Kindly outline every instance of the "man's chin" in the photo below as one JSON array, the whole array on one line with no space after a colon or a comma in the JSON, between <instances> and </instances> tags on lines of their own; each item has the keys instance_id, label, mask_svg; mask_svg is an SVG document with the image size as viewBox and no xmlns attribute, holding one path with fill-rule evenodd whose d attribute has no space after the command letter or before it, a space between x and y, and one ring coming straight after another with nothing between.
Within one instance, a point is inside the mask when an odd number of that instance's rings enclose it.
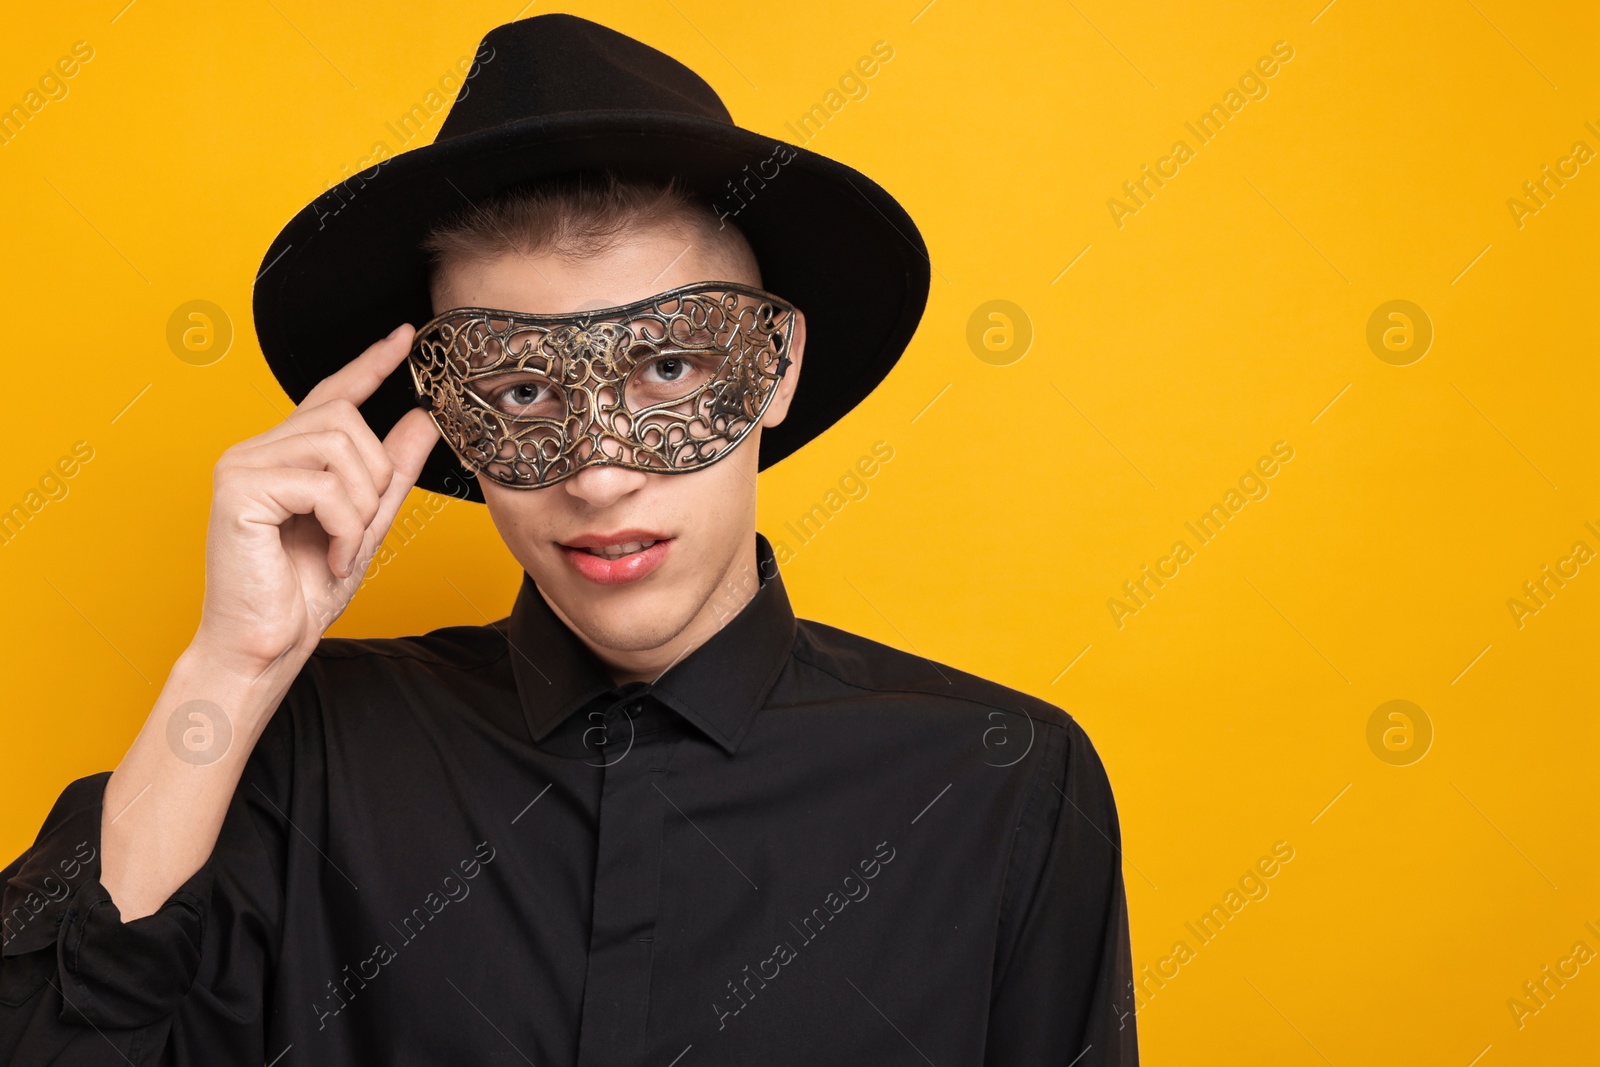
<instances>
[{"instance_id":1,"label":"man's chin","mask_svg":"<svg viewBox=\"0 0 1600 1067\"><path fill-rule=\"evenodd\" d=\"M646 652L662 647L683 631L693 614L680 595L676 596L667 588L651 588L642 584L638 587L612 587L595 590L563 588L568 597L556 601L573 628L595 645L616 652Z\"/></svg>"},{"instance_id":2,"label":"man's chin","mask_svg":"<svg viewBox=\"0 0 1600 1067\"><path fill-rule=\"evenodd\" d=\"M578 629L593 644L608 651L616 653L649 653L667 644L683 630L683 626L666 626L658 619L647 625L641 625L635 620L620 621L614 626L605 621L597 621L586 625L582 620L578 622Z\"/></svg>"}]
</instances>

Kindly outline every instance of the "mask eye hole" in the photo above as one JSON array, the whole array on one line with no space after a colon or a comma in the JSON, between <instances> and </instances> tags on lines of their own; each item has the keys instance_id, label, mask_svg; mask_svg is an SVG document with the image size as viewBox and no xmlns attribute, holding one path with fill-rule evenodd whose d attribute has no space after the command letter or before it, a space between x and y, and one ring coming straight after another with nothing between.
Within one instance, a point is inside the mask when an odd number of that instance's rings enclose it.
<instances>
[{"instance_id":1,"label":"mask eye hole","mask_svg":"<svg viewBox=\"0 0 1600 1067\"><path fill-rule=\"evenodd\" d=\"M637 411L653 406L682 400L699 391L714 378L723 360L723 353L686 351L673 349L664 349L649 355L645 355L629 374L625 386L626 406L631 410Z\"/></svg>"},{"instance_id":2,"label":"mask eye hole","mask_svg":"<svg viewBox=\"0 0 1600 1067\"><path fill-rule=\"evenodd\" d=\"M562 419L566 413L566 401L561 389L544 377L530 372L513 372L489 376L471 382L468 387L478 400L497 412L513 419Z\"/></svg>"}]
</instances>

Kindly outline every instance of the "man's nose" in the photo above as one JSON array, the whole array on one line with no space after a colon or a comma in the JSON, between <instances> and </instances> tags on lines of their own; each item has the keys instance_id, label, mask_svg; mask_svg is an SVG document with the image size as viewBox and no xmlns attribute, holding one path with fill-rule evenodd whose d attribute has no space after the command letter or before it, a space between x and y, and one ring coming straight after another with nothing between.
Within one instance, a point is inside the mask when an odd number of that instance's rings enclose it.
<instances>
[{"instance_id":1,"label":"man's nose","mask_svg":"<svg viewBox=\"0 0 1600 1067\"><path fill-rule=\"evenodd\" d=\"M643 487L648 477L647 473L607 464L598 464L585 467L561 483L569 494L596 508L603 508L614 504L631 493Z\"/></svg>"}]
</instances>

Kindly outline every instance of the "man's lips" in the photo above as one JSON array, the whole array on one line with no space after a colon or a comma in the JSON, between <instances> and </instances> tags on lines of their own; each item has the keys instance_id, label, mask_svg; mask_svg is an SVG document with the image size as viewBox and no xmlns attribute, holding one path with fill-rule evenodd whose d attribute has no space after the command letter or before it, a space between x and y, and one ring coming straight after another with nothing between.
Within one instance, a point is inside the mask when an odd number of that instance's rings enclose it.
<instances>
[{"instance_id":1,"label":"man's lips","mask_svg":"<svg viewBox=\"0 0 1600 1067\"><path fill-rule=\"evenodd\" d=\"M638 581L653 571L661 564L675 539L657 531L632 528L612 532L582 535L558 544L564 558L578 575L598 584L617 585Z\"/></svg>"},{"instance_id":2,"label":"man's lips","mask_svg":"<svg viewBox=\"0 0 1600 1067\"><path fill-rule=\"evenodd\" d=\"M646 542L671 539L665 533L638 528L627 528L616 531L582 535L559 543L565 547L580 548L602 548L608 546L624 545L635 542Z\"/></svg>"}]
</instances>

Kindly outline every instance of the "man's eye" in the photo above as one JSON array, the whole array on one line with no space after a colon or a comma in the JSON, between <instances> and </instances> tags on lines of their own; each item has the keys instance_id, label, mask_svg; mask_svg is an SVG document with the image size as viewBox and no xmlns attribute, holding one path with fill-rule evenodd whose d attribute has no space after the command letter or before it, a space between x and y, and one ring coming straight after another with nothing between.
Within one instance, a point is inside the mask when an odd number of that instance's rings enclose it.
<instances>
[{"instance_id":1,"label":"man's eye","mask_svg":"<svg viewBox=\"0 0 1600 1067\"><path fill-rule=\"evenodd\" d=\"M479 383L477 390L490 406L503 413L516 417L558 417L561 413L562 402L559 393L549 382L539 379L524 379L505 383L489 382Z\"/></svg>"},{"instance_id":2,"label":"man's eye","mask_svg":"<svg viewBox=\"0 0 1600 1067\"><path fill-rule=\"evenodd\" d=\"M651 375L653 380L668 383L677 382L690 372L690 365L686 360L680 357L665 357L653 361L647 368L647 373Z\"/></svg>"},{"instance_id":3,"label":"man's eye","mask_svg":"<svg viewBox=\"0 0 1600 1067\"><path fill-rule=\"evenodd\" d=\"M688 353L672 353L657 356L637 366L626 386L627 404L634 409L684 398L704 386L714 375L717 361L706 356Z\"/></svg>"}]
</instances>

